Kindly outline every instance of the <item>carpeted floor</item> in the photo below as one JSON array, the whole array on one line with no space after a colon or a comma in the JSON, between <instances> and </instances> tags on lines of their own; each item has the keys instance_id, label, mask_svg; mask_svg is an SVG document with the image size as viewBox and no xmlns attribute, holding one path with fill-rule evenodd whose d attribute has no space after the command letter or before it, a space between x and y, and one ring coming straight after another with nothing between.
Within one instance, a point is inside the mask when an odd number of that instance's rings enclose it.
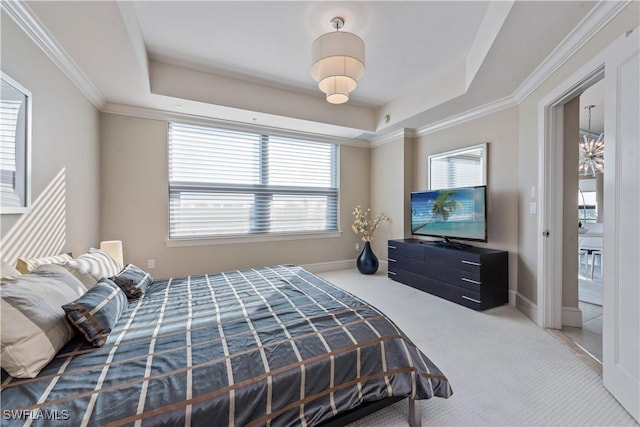
<instances>
[{"instance_id":1,"label":"carpeted floor","mask_svg":"<svg viewBox=\"0 0 640 427\"><path fill-rule=\"evenodd\" d=\"M448 377L455 394L449 399L436 398L421 402L423 426L628 426L637 425L633 419L603 387L601 377L579 360L573 352L547 332L534 324L514 307L507 305L482 312L477 312L390 280L381 271L372 276L361 275L355 269L318 273L323 277L373 304L395 321L399 326ZM352 427L377 426L407 426L408 404L405 400L355 423Z\"/></svg>"}]
</instances>

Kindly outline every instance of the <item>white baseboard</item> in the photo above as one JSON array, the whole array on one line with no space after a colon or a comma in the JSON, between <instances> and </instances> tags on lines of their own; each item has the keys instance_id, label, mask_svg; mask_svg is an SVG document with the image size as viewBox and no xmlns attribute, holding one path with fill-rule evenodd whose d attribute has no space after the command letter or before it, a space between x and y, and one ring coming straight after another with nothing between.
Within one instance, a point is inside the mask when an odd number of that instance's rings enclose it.
<instances>
[{"instance_id":1,"label":"white baseboard","mask_svg":"<svg viewBox=\"0 0 640 427\"><path fill-rule=\"evenodd\" d=\"M299 265L312 273L319 273L323 272L347 269L352 269L356 268L356 262L355 258L350 260L342 260L318 263ZM379 271L387 273L388 268L388 262L385 260L379 260Z\"/></svg>"},{"instance_id":2,"label":"white baseboard","mask_svg":"<svg viewBox=\"0 0 640 427\"><path fill-rule=\"evenodd\" d=\"M579 308L571 307L562 307L562 326L578 327L582 327L582 313Z\"/></svg>"},{"instance_id":3,"label":"white baseboard","mask_svg":"<svg viewBox=\"0 0 640 427\"><path fill-rule=\"evenodd\" d=\"M348 260L342 260L326 262L300 265L300 266L313 273L318 273L330 271L347 269L351 269L356 268L355 259Z\"/></svg>"},{"instance_id":4,"label":"white baseboard","mask_svg":"<svg viewBox=\"0 0 640 427\"><path fill-rule=\"evenodd\" d=\"M530 300L528 298L517 292L516 293L516 301L515 306L524 314L529 318L536 324L539 325L538 318L538 314L537 305Z\"/></svg>"}]
</instances>

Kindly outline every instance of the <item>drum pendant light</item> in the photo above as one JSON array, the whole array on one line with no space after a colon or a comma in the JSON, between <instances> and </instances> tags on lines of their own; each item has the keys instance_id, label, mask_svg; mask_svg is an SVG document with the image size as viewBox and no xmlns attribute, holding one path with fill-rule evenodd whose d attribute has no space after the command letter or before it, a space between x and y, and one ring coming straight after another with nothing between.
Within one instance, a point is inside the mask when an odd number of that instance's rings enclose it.
<instances>
[{"instance_id":1,"label":"drum pendant light","mask_svg":"<svg viewBox=\"0 0 640 427\"><path fill-rule=\"evenodd\" d=\"M344 18L336 17L331 20L331 25L337 31L324 34L313 41L312 48L312 62L311 75L318 83L319 89L326 94L326 100L333 104L341 104L349 101L349 94L357 87L357 83L364 73L365 67L365 45L361 38L352 33L339 31L344 25Z\"/></svg>"}]
</instances>

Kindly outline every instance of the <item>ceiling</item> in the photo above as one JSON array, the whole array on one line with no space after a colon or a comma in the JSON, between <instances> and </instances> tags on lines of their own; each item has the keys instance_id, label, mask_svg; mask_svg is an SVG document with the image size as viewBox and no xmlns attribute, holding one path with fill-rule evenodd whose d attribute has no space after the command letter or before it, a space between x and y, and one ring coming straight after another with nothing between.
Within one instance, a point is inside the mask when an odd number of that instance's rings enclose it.
<instances>
[{"instance_id":1,"label":"ceiling","mask_svg":"<svg viewBox=\"0 0 640 427\"><path fill-rule=\"evenodd\" d=\"M86 81L85 92L102 111L117 111L133 107L345 137L370 139L401 128L417 128L509 96L514 93L593 8L596 2L482 1L372 1L337 2L325 1L194 1L76 2L26 1L24 9L77 70L77 77ZM334 15L345 18L344 31L356 33L366 44L366 72L346 105L328 105L310 74L312 41L331 29L329 22Z\"/></svg>"},{"instance_id":2,"label":"ceiling","mask_svg":"<svg viewBox=\"0 0 640 427\"><path fill-rule=\"evenodd\" d=\"M580 96L580 114L579 125L580 129L587 131L589 130L589 111L586 107L591 105L595 106L591 110L591 119L590 128L591 132L599 134L604 132L604 80L601 80L596 83L584 91Z\"/></svg>"}]
</instances>

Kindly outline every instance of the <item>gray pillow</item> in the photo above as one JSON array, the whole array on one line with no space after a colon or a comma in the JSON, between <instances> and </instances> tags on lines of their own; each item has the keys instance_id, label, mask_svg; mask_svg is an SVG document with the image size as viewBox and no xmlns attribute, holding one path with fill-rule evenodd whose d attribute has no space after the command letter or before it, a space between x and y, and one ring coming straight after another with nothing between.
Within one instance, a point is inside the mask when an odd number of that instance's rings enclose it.
<instances>
[{"instance_id":1,"label":"gray pillow","mask_svg":"<svg viewBox=\"0 0 640 427\"><path fill-rule=\"evenodd\" d=\"M0 320L2 327L0 350L0 359L1 367L14 377L23 378L33 378L51 361L57 352L75 335L75 331L66 319L64 311L59 307L83 295L77 281L70 280L66 271L62 273L55 268L23 275L0 279Z\"/></svg>"},{"instance_id":2,"label":"gray pillow","mask_svg":"<svg viewBox=\"0 0 640 427\"><path fill-rule=\"evenodd\" d=\"M74 299L84 294L87 290L80 280L76 278L73 274L61 265L53 264L49 264L45 265L42 265L35 270L30 274L34 274L43 277L51 278L60 282L72 289L77 296Z\"/></svg>"},{"instance_id":3,"label":"gray pillow","mask_svg":"<svg viewBox=\"0 0 640 427\"><path fill-rule=\"evenodd\" d=\"M121 288L128 298L133 299L137 299L144 295L149 285L153 283L153 278L150 274L133 264L129 264L117 275L110 278L112 280Z\"/></svg>"},{"instance_id":4,"label":"gray pillow","mask_svg":"<svg viewBox=\"0 0 640 427\"><path fill-rule=\"evenodd\" d=\"M94 347L102 347L105 343L113 327L120 317L123 312L128 308L128 303L127 298L120 288L110 279L103 278L92 288L80 298L68 304L62 306L70 321Z\"/></svg>"}]
</instances>

